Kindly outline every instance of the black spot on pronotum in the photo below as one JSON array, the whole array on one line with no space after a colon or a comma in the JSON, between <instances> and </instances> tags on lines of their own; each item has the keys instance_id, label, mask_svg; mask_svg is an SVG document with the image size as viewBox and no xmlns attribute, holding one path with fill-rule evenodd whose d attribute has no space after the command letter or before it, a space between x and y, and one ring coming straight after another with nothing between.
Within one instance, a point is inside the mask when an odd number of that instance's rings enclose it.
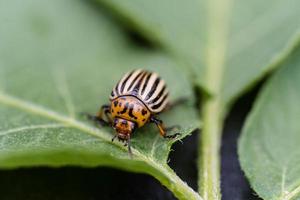
<instances>
[{"instance_id":1,"label":"black spot on pronotum","mask_svg":"<svg viewBox=\"0 0 300 200\"><path fill-rule=\"evenodd\" d=\"M128 102L124 105L124 109L119 113L122 114L126 113L127 109L128 109L129 103Z\"/></svg>"},{"instance_id":2,"label":"black spot on pronotum","mask_svg":"<svg viewBox=\"0 0 300 200\"><path fill-rule=\"evenodd\" d=\"M118 103L118 101L114 101L114 106L117 107Z\"/></svg>"},{"instance_id":3,"label":"black spot on pronotum","mask_svg":"<svg viewBox=\"0 0 300 200\"><path fill-rule=\"evenodd\" d=\"M142 121L144 122L146 120L145 117Z\"/></svg>"},{"instance_id":4,"label":"black spot on pronotum","mask_svg":"<svg viewBox=\"0 0 300 200\"><path fill-rule=\"evenodd\" d=\"M123 106L122 105L121 101L119 104L119 107Z\"/></svg>"},{"instance_id":5,"label":"black spot on pronotum","mask_svg":"<svg viewBox=\"0 0 300 200\"><path fill-rule=\"evenodd\" d=\"M143 116L147 114L148 113L147 110L143 109L142 112L142 114Z\"/></svg>"},{"instance_id":6,"label":"black spot on pronotum","mask_svg":"<svg viewBox=\"0 0 300 200\"><path fill-rule=\"evenodd\" d=\"M129 116L132 118L137 119L137 117L133 115L133 112L134 104L130 104L129 109Z\"/></svg>"}]
</instances>

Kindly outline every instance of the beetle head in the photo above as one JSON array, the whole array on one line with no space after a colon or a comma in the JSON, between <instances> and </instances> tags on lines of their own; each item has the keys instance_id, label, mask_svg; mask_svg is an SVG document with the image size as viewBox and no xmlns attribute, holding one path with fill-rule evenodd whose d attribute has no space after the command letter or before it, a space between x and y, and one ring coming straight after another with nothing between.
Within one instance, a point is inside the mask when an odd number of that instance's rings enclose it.
<instances>
[{"instance_id":1,"label":"beetle head","mask_svg":"<svg viewBox=\"0 0 300 200\"><path fill-rule=\"evenodd\" d=\"M122 140L128 140L130 137L130 135L134 130L136 126L137 125L133 122L132 121L120 118L115 118L114 120L113 127L116 131L117 133L117 137Z\"/></svg>"}]
</instances>

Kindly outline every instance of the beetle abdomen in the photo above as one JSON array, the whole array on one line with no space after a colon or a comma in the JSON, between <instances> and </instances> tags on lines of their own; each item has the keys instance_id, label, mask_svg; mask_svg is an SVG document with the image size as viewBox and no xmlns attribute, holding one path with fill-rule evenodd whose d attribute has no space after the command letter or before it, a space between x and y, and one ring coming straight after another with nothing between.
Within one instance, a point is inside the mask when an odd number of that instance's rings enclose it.
<instances>
[{"instance_id":1,"label":"beetle abdomen","mask_svg":"<svg viewBox=\"0 0 300 200\"><path fill-rule=\"evenodd\" d=\"M163 80L155 73L140 69L136 69L124 75L115 87L114 87L110 97L110 101L118 97L126 95L131 95L136 97L142 101L148 108L152 113L158 113L162 111L166 106L168 102L168 91L164 80Z\"/></svg>"}]
</instances>

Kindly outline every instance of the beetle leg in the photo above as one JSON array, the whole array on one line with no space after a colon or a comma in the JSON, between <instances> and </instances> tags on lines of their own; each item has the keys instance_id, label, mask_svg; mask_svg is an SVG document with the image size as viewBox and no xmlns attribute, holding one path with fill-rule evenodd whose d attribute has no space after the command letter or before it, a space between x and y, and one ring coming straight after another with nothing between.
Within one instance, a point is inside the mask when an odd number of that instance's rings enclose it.
<instances>
[{"instance_id":1,"label":"beetle leg","mask_svg":"<svg viewBox=\"0 0 300 200\"><path fill-rule=\"evenodd\" d=\"M172 135L167 135L167 133L166 133L169 128L165 128L164 124L163 124L162 120L159 119L153 116L150 118L150 122L155 123L159 130L161 136L163 136L165 138L174 138L179 135L181 135L180 133L176 133ZM170 127L173 128L175 127Z\"/></svg>"},{"instance_id":2,"label":"beetle leg","mask_svg":"<svg viewBox=\"0 0 300 200\"><path fill-rule=\"evenodd\" d=\"M111 141L113 142L117 136L119 134L115 134L112 139Z\"/></svg>"},{"instance_id":3,"label":"beetle leg","mask_svg":"<svg viewBox=\"0 0 300 200\"><path fill-rule=\"evenodd\" d=\"M86 113L83 114L87 117L87 119L92 121L102 126L109 126L110 124L110 123L102 119L97 116Z\"/></svg>"},{"instance_id":4,"label":"beetle leg","mask_svg":"<svg viewBox=\"0 0 300 200\"><path fill-rule=\"evenodd\" d=\"M100 111L96 114L98 115L92 115L87 113L83 113L88 119L97 123L101 125L102 126L110 126L112 123L111 117L109 116L110 112L110 106L108 105L103 105L102 107L101 105ZM103 116L104 114L107 119L107 120L108 121L104 120Z\"/></svg>"},{"instance_id":5,"label":"beetle leg","mask_svg":"<svg viewBox=\"0 0 300 200\"><path fill-rule=\"evenodd\" d=\"M129 135L128 139L127 139L125 144L127 145L130 158L132 158L131 144L131 140Z\"/></svg>"},{"instance_id":6,"label":"beetle leg","mask_svg":"<svg viewBox=\"0 0 300 200\"><path fill-rule=\"evenodd\" d=\"M112 124L112 120L110 114L110 105L105 105L101 106L100 110L97 115L98 118L103 120L104 122L103 117L104 114L107 120L106 122L111 125Z\"/></svg>"}]
</instances>

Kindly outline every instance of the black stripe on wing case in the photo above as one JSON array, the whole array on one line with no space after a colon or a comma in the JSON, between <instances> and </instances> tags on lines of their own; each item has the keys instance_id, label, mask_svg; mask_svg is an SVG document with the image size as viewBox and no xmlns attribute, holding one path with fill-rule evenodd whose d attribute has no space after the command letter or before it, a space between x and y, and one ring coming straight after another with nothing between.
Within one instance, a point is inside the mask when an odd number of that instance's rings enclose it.
<instances>
[{"instance_id":1,"label":"black stripe on wing case","mask_svg":"<svg viewBox=\"0 0 300 200\"><path fill-rule=\"evenodd\" d=\"M160 108L163 104L168 96L168 92L167 94L165 94L162 100L157 104L155 104L154 106L150 107L155 110L156 109Z\"/></svg>"},{"instance_id":2,"label":"black stripe on wing case","mask_svg":"<svg viewBox=\"0 0 300 200\"><path fill-rule=\"evenodd\" d=\"M158 85L161 80L159 77L157 77L152 86L151 89L147 95L145 99L145 101L149 99L154 93L156 90Z\"/></svg>"},{"instance_id":3,"label":"black stripe on wing case","mask_svg":"<svg viewBox=\"0 0 300 200\"><path fill-rule=\"evenodd\" d=\"M144 71L142 76L139 80L135 87L134 86L133 91L134 93L138 93L140 89L142 83L147 73L148 72Z\"/></svg>"},{"instance_id":4,"label":"black stripe on wing case","mask_svg":"<svg viewBox=\"0 0 300 200\"><path fill-rule=\"evenodd\" d=\"M147 74L146 80L143 86L141 93L141 95L143 95L148 83L150 78L152 75L153 74L148 72L148 76Z\"/></svg>"},{"instance_id":5,"label":"black stripe on wing case","mask_svg":"<svg viewBox=\"0 0 300 200\"><path fill-rule=\"evenodd\" d=\"M134 79L130 84L129 88L128 89L129 92L133 86L143 73L143 71L142 71L138 73Z\"/></svg>"},{"instance_id":6,"label":"black stripe on wing case","mask_svg":"<svg viewBox=\"0 0 300 200\"><path fill-rule=\"evenodd\" d=\"M166 85L165 84L157 96L151 101L148 103L151 104L156 103L160 98L162 96L166 89Z\"/></svg>"},{"instance_id":7,"label":"black stripe on wing case","mask_svg":"<svg viewBox=\"0 0 300 200\"><path fill-rule=\"evenodd\" d=\"M126 78L122 83L120 91L121 95L124 91L124 88L128 80L132 75L135 71L136 70L134 70L130 72Z\"/></svg>"},{"instance_id":8,"label":"black stripe on wing case","mask_svg":"<svg viewBox=\"0 0 300 200\"><path fill-rule=\"evenodd\" d=\"M120 94L118 90L118 87L120 83L120 80L114 88L114 91L116 91L116 95L118 96Z\"/></svg>"}]
</instances>

